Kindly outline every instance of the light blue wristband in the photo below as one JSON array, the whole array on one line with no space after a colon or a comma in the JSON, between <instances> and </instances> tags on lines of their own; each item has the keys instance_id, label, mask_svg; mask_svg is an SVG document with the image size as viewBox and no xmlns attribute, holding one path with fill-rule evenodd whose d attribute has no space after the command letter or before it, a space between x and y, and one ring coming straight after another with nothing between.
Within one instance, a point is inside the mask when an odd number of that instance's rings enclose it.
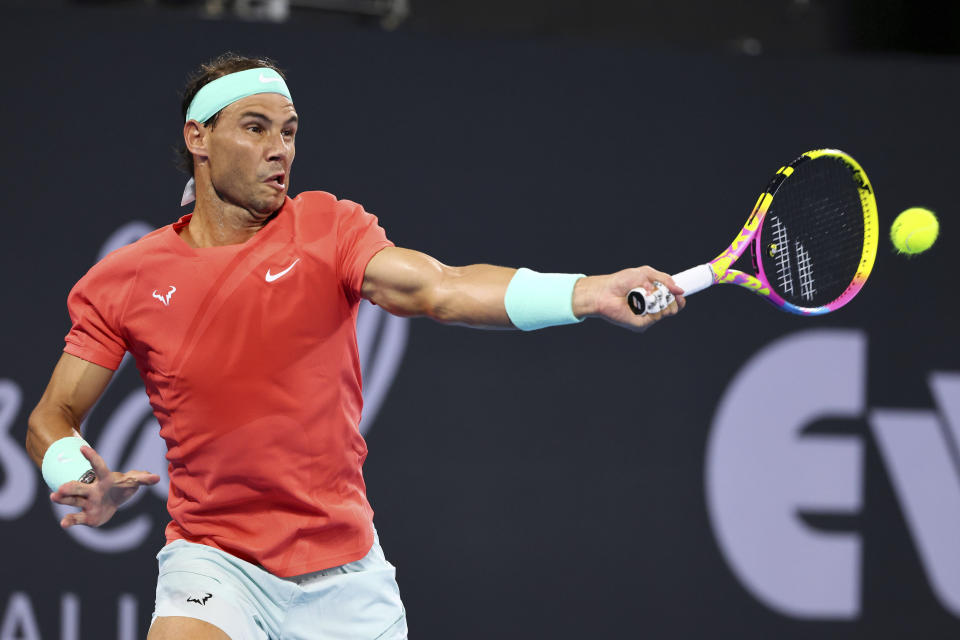
<instances>
[{"instance_id":1,"label":"light blue wristband","mask_svg":"<svg viewBox=\"0 0 960 640\"><path fill-rule=\"evenodd\" d=\"M522 267L516 273L509 283L504 300L506 311L512 323L521 330L530 331L550 326L579 323L583 320L574 315L572 308L572 298L575 282L586 275L580 274L539 273Z\"/></svg>"},{"instance_id":2,"label":"light blue wristband","mask_svg":"<svg viewBox=\"0 0 960 640\"><path fill-rule=\"evenodd\" d=\"M73 481L91 483L95 477L91 464L83 455L79 448L90 445L82 437L76 436L68 436L55 441L47 450L44 455L41 467L43 477L52 492L56 492L63 483Z\"/></svg>"}]
</instances>

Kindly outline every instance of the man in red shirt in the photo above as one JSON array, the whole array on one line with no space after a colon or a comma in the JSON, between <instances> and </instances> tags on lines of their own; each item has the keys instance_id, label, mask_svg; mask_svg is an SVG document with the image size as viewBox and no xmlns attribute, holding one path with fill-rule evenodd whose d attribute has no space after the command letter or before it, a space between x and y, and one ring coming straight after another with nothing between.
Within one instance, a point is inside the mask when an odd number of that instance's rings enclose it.
<instances>
[{"instance_id":1,"label":"man in red shirt","mask_svg":"<svg viewBox=\"0 0 960 640\"><path fill-rule=\"evenodd\" d=\"M30 417L27 447L51 488L53 501L81 509L64 517L61 526L101 526L142 485L156 484L160 477L144 471L112 472L76 431L128 350L134 356L169 451L168 544L161 553L156 608L149 638L405 638L406 624L392 569L379 550L361 470L367 448L358 430L362 401L355 325L361 297L393 313L479 327L538 328L596 316L638 331L683 307L684 300L669 275L644 266L609 275L545 274L488 265L449 267L424 254L393 246L373 215L355 203L318 191L288 197L298 118L283 75L268 61L225 55L202 67L185 92L183 136L194 174L184 201L197 200L193 212L102 259L77 283L67 300L73 325L45 393ZM626 304L626 293L637 287L660 292L660 311L635 316Z\"/></svg>"}]
</instances>

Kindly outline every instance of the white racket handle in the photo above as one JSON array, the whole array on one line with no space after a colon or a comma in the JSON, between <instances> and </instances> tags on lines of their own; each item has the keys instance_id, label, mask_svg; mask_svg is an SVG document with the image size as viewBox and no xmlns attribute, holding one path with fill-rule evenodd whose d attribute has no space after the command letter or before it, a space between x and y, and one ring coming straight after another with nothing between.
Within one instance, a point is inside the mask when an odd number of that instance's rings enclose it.
<instances>
[{"instance_id":1,"label":"white racket handle","mask_svg":"<svg viewBox=\"0 0 960 640\"><path fill-rule=\"evenodd\" d=\"M672 276L675 283L684 290L685 297L706 289L714 284L713 269L707 264L701 264ZM628 295L628 304L636 315L644 315L650 307L654 305L653 292L647 292L642 288L637 288L630 291Z\"/></svg>"},{"instance_id":2,"label":"white racket handle","mask_svg":"<svg viewBox=\"0 0 960 640\"><path fill-rule=\"evenodd\" d=\"M702 264L686 270L672 276L675 283L684 290L684 296L690 296L711 286L714 284L713 269L707 264Z\"/></svg>"}]
</instances>

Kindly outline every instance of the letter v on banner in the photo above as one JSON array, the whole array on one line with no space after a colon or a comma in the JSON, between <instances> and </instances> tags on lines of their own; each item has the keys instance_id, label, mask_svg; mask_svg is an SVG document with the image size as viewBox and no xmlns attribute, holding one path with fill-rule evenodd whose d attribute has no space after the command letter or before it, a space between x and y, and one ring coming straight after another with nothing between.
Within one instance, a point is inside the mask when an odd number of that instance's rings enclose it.
<instances>
[{"instance_id":1,"label":"letter v on banner","mask_svg":"<svg viewBox=\"0 0 960 640\"><path fill-rule=\"evenodd\" d=\"M933 397L939 411L898 409L877 409L870 413L869 422L934 594L944 607L954 615L960 617L960 449L960 373L933 373L929 382Z\"/></svg>"}]
</instances>

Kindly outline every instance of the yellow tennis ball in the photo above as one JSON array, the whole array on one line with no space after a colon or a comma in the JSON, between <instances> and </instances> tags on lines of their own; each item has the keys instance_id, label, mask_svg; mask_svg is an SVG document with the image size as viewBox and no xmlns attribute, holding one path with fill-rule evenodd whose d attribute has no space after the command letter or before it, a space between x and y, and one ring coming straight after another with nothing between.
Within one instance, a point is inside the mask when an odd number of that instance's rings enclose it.
<instances>
[{"instance_id":1,"label":"yellow tennis ball","mask_svg":"<svg viewBox=\"0 0 960 640\"><path fill-rule=\"evenodd\" d=\"M893 222L891 229L891 240L894 246L899 252L913 255L927 250L933 245L938 236L939 230L939 223L937 218L931 210L919 207L914 207L902 211Z\"/></svg>"}]
</instances>

